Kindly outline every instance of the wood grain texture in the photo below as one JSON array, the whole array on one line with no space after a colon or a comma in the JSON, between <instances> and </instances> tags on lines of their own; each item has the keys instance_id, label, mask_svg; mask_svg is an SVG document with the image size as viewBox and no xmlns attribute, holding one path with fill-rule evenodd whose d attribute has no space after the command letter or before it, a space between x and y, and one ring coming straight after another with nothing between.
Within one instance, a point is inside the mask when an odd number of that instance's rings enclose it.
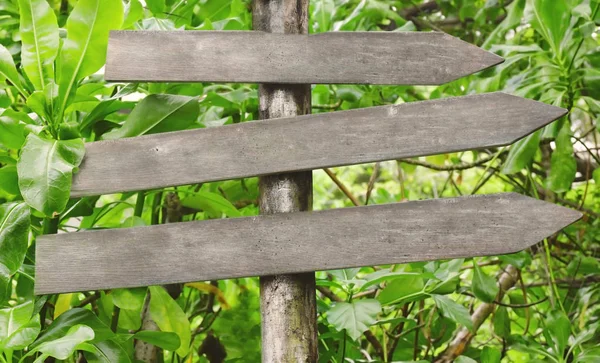
<instances>
[{"instance_id":1,"label":"wood grain texture","mask_svg":"<svg viewBox=\"0 0 600 363\"><path fill-rule=\"evenodd\" d=\"M86 154L79 171L74 176L71 195L75 197L159 188L163 187L322 168L443 153L509 144L565 114L564 109L501 93L487 94L328 113L265 121L257 121L211 128L143 136L127 139L86 143Z\"/></svg>"},{"instance_id":2,"label":"wood grain texture","mask_svg":"<svg viewBox=\"0 0 600 363\"><path fill-rule=\"evenodd\" d=\"M442 32L330 32L311 35L301 34L282 34L252 31L112 31L109 40L105 78L109 81L196 82L295 83L343 83L425 85L442 84L496 65L504 60L500 57Z\"/></svg>"},{"instance_id":3,"label":"wood grain texture","mask_svg":"<svg viewBox=\"0 0 600 363\"><path fill-rule=\"evenodd\" d=\"M39 236L36 247L36 293L41 294L152 285L192 281L283 274L385 264L513 253L536 243L580 218L582 214L573 210L513 193L453 198L329 210L314 212L284 213L254 217L178 223L174 224Z\"/></svg>"}]
</instances>

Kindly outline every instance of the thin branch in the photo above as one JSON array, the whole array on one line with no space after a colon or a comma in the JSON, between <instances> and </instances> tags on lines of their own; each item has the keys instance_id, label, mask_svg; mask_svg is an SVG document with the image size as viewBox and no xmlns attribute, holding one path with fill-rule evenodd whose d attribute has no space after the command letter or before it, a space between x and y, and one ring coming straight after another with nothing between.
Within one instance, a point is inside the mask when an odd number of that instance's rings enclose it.
<instances>
[{"instance_id":1,"label":"thin branch","mask_svg":"<svg viewBox=\"0 0 600 363\"><path fill-rule=\"evenodd\" d=\"M358 200L350 191L337 177L330 169L326 168L324 169L323 169L332 180L340 189L351 201L355 206L360 206L361 204Z\"/></svg>"},{"instance_id":2,"label":"thin branch","mask_svg":"<svg viewBox=\"0 0 600 363\"><path fill-rule=\"evenodd\" d=\"M414 159L401 159L397 161L413 165L425 167L433 170L440 171L455 171L464 170L480 166L490 161L495 158L495 155L489 155L488 157L469 163L463 163L451 165L439 165L426 162Z\"/></svg>"}]
</instances>

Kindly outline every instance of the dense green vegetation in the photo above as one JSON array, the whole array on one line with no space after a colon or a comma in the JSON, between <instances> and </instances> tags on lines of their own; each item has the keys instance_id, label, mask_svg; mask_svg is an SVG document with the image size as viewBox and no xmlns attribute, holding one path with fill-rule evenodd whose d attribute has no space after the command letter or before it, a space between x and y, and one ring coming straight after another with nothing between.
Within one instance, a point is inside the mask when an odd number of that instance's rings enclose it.
<instances>
[{"instance_id":1,"label":"dense green vegetation","mask_svg":"<svg viewBox=\"0 0 600 363\"><path fill-rule=\"evenodd\" d=\"M505 57L506 62L490 70L437 87L316 85L312 88L313 112L325 112L501 90L569 109L568 115L510 147L394 161L314 172L314 205L316 210L473 194L514 191L583 211L585 218L526 251L512 255L322 272L317 272L318 297L319 351L321 361L446 361L458 356L456 362L600 362L600 196L599 121L600 109L600 1L591 0L311 0L310 31L444 31ZM250 121L258 118L257 90L254 84L107 84L102 77L109 29L251 30L251 3L247 0L119 0L0 0L0 362L85 361L134 362L134 341L156 344L165 362L221 362L225 350L227 361L254 362L260 360L260 320L258 280L254 278L194 283L178 286L123 289L34 297L35 236L59 232L257 215L257 178L69 200L71 175L84 157L84 142ZM140 328L152 318L159 329Z\"/></svg>"}]
</instances>

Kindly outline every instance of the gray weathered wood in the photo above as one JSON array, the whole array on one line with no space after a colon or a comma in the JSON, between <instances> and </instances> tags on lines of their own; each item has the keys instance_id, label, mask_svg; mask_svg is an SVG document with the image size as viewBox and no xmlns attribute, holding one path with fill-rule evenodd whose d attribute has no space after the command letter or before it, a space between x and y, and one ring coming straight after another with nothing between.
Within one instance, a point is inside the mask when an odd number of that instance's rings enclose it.
<instances>
[{"instance_id":1,"label":"gray weathered wood","mask_svg":"<svg viewBox=\"0 0 600 363\"><path fill-rule=\"evenodd\" d=\"M442 153L509 144L565 114L564 109L501 93L486 94L312 115L269 121L258 121L220 127L151 135L127 139L86 143L86 155L78 173L74 176L71 196L75 197L158 188L162 187L314 169Z\"/></svg>"},{"instance_id":2,"label":"gray weathered wood","mask_svg":"<svg viewBox=\"0 0 600 363\"><path fill-rule=\"evenodd\" d=\"M311 271L299 274L263 276L260 279L260 293L262 348L262 363L318 363L318 340L315 273ZM259 203L261 215L307 211L312 210L312 171L299 172L262 176L259 180ZM270 33L291 34L308 34L308 22L309 0L253 0L253 29ZM259 84L259 119L275 119L269 122L281 121L283 117L289 117L311 113L311 84ZM285 140L271 140L271 143L285 142Z\"/></svg>"},{"instance_id":3,"label":"gray weathered wood","mask_svg":"<svg viewBox=\"0 0 600 363\"><path fill-rule=\"evenodd\" d=\"M513 193L442 199L312 212L284 213L264 216L179 223L165 225L38 236L36 255L36 293L41 294L163 284L180 282L281 274L418 261L513 253L536 243L580 218L582 214L573 210Z\"/></svg>"},{"instance_id":4,"label":"gray weathered wood","mask_svg":"<svg viewBox=\"0 0 600 363\"><path fill-rule=\"evenodd\" d=\"M110 33L105 78L110 81L245 82L268 83L338 83L428 85L445 83L501 63L503 58L441 32L333 32L310 35L300 34L281 34L251 31L114 31Z\"/></svg>"}]
</instances>

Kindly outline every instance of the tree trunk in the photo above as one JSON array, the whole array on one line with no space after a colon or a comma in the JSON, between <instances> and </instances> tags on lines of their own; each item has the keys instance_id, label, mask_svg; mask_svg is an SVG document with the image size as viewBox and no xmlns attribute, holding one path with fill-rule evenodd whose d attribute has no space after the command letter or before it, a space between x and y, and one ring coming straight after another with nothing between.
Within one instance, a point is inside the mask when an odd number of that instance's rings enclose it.
<instances>
[{"instance_id":1,"label":"tree trunk","mask_svg":"<svg viewBox=\"0 0 600 363\"><path fill-rule=\"evenodd\" d=\"M315 281L314 273L292 275L270 276L261 278L262 349L262 361L271 363L304 362L317 362L318 355L317 344L316 304ZM268 176L260 178L260 214L286 213L312 210L312 172L301 172ZM277 33L304 34L308 33L308 0L254 0L253 19L254 30ZM311 96L310 85L284 85L262 84L259 89L260 118L265 119L295 116L310 113Z\"/></svg>"},{"instance_id":2,"label":"tree trunk","mask_svg":"<svg viewBox=\"0 0 600 363\"><path fill-rule=\"evenodd\" d=\"M152 363L162 362L162 359L159 359L162 352L160 348L147 342L140 340L136 340L134 356L136 360ZM165 218L164 223L174 223L181 222L182 218L182 208L181 203L176 193L168 193L165 199L166 207L163 212ZM142 323L141 330L146 331L159 331L160 329L150 316L149 305L151 296L148 291L141 314L142 318ZM163 286L173 298L177 298L181 292L181 285L177 284ZM155 207L160 206L160 200L159 203L155 203ZM161 199L158 193L156 197Z\"/></svg>"}]
</instances>

